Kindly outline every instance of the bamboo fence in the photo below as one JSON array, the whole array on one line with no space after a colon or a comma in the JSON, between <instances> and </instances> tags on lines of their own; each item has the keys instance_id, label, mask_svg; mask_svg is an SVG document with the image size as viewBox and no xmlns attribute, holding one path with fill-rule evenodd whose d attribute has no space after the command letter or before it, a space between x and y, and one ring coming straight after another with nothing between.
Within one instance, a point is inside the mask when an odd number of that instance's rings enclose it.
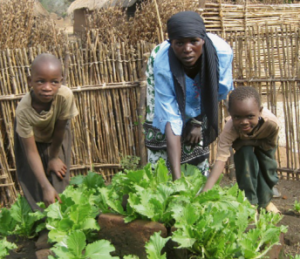
<instances>
[{"instance_id":1,"label":"bamboo fence","mask_svg":"<svg viewBox=\"0 0 300 259\"><path fill-rule=\"evenodd\" d=\"M235 32L242 32L247 33L247 28L250 26L264 26L267 21L268 26L273 26L279 29L281 25L289 25L295 27L299 26L300 16L300 4L256 4L245 1L243 5L231 4L223 3L219 0L218 3L208 2L205 3L205 9L201 13L205 21L205 24L208 31L220 34L224 37L226 33Z\"/></svg>"}]
</instances>

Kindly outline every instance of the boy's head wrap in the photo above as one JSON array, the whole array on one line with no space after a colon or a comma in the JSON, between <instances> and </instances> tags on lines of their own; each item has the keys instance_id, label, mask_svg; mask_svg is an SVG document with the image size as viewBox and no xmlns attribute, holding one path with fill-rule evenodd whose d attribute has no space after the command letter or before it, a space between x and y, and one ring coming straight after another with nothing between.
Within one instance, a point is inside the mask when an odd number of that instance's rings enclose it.
<instances>
[{"instance_id":1,"label":"boy's head wrap","mask_svg":"<svg viewBox=\"0 0 300 259\"><path fill-rule=\"evenodd\" d=\"M207 38L206 37L206 31L205 26L203 20L199 14L195 12L191 11L183 11L185 12L180 12L172 16L167 22L167 27L168 35L170 40L184 38L188 38L197 37L203 39Z\"/></svg>"},{"instance_id":2,"label":"boy's head wrap","mask_svg":"<svg viewBox=\"0 0 300 259\"><path fill-rule=\"evenodd\" d=\"M170 42L171 40L183 38L202 38L205 42L202 48L202 53L200 57L201 62L198 62L199 66L201 93L201 114L202 124L203 140L204 146L207 146L215 140L218 135L218 97L219 75L219 67L217 54L212 42L208 36L207 37L205 26L203 20L198 13L191 11L178 12L170 18L167 23L167 28ZM170 68L173 75L176 96L178 104L182 117L183 122L185 123L185 100L186 96L185 91L185 74L183 66L176 56L171 46L169 49L169 58Z\"/></svg>"}]
</instances>

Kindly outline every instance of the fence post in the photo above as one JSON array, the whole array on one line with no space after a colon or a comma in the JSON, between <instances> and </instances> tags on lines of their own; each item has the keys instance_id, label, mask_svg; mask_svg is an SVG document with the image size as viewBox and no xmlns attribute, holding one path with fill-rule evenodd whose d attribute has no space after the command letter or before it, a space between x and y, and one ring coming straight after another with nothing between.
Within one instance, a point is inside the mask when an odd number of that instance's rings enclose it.
<instances>
[{"instance_id":1,"label":"fence post","mask_svg":"<svg viewBox=\"0 0 300 259\"><path fill-rule=\"evenodd\" d=\"M146 149L144 141L144 135L143 124L145 120L145 113L146 95L147 87L145 71L146 71L148 57L149 57L150 53L145 53L143 56L143 64L141 76L139 80L140 82L140 96L138 108L138 128L139 144L140 160L140 164L141 166L145 166L147 162L147 158Z\"/></svg>"},{"instance_id":2,"label":"fence post","mask_svg":"<svg viewBox=\"0 0 300 259\"><path fill-rule=\"evenodd\" d=\"M66 84L68 78L69 62L70 56L69 51L67 48L66 53L64 61L64 68L63 81L63 85L67 85Z\"/></svg>"}]
</instances>

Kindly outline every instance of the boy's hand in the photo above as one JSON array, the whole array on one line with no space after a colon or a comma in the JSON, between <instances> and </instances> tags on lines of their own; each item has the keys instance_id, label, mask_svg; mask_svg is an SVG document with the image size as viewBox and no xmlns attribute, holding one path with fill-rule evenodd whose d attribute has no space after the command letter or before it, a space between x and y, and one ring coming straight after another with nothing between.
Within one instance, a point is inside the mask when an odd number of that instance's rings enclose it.
<instances>
[{"instance_id":1,"label":"boy's hand","mask_svg":"<svg viewBox=\"0 0 300 259\"><path fill-rule=\"evenodd\" d=\"M58 194L54 188L51 185L43 189L43 202L44 202L46 207L48 207L50 204L55 203L56 198L61 204L61 200Z\"/></svg>"},{"instance_id":2,"label":"boy's hand","mask_svg":"<svg viewBox=\"0 0 300 259\"><path fill-rule=\"evenodd\" d=\"M67 171L67 167L62 161L60 158L53 158L49 160L47 170L47 174L50 174L51 171L55 172L55 173L62 181Z\"/></svg>"}]
</instances>

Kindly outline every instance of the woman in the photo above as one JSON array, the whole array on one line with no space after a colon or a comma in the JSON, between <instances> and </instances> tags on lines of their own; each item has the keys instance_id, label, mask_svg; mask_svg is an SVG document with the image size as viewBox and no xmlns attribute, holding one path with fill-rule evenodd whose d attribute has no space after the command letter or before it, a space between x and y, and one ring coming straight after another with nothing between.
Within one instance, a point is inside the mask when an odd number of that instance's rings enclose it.
<instances>
[{"instance_id":1,"label":"woman","mask_svg":"<svg viewBox=\"0 0 300 259\"><path fill-rule=\"evenodd\" d=\"M161 157L167 160L167 164L170 168L174 180L181 176L180 163L188 163L196 165L207 176L208 170L209 144L213 142L218 135L218 101L225 99L229 91L233 89L231 64L233 56L232 51L228 44L216 35L206 33L204 22L198 13L190 11L186 11L175 14L168 20L167 25L169 40L155 47L150 56L146 73L147 77L147 117L144 126L146 134L146 145L148 149L148 161L154 163Z\"/></svg>"}]
</instances>

